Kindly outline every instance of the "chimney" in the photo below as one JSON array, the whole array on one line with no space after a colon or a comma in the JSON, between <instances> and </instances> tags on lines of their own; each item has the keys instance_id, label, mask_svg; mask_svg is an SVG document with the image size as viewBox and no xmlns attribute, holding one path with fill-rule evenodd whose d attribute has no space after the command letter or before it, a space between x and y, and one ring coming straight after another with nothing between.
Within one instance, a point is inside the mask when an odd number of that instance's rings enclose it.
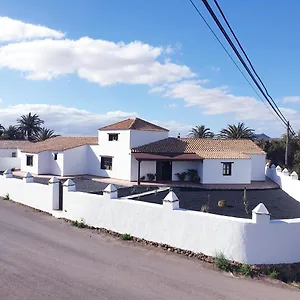
<instances>
[{"instance_id":1,"label":"chimney","mask_svg":"<svg viewBox=\"0 0 300 300\"><path fill-rule=\"evenodd\" d=\"M178 138L180 138L180 132L177 137Z\"/></svg>"}]
</instances>

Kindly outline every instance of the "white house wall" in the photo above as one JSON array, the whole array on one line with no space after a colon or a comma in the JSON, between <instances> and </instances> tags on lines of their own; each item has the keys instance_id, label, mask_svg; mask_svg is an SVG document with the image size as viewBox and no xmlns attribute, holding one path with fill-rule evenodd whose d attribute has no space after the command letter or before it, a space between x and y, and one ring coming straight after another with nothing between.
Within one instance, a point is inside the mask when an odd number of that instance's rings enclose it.
<instances>
[{"instance_id":1,"label":"white house wall","mask_svg":"<svg viewBox=\"0 0 300 300\"><path fill-rule=\"evenodd\" d=\"M14 168L16 169L20 169L21 165L21 159L17 157L0 157L0 171L5 171L5 170Z\"/></svg>"},{"instance_id":2,"label":"white house wall","mask_svg":"<svg viewBox=\"0 0 300 300\"><path fill-rule=\"evenodd\" d=\"M145 175L149 174L147 173L156 174L156 161L142 161L140 167L140 177L145 176L146 178L147 180L147 176ZM138 162L132 155L131 173L131 181L137 181L138 177Z\"/></svg>"},{"instance_id":3,"label":"white house wall","mask_svg":"<svg viewBox=\"0 0 300 300\"><path fill-rule=\"evenodd\" d=\"M199 175L199 165L202 163L199 161L173 161L172 164L172 180L175 181L179 181L178 176L174 175L177 173L188 172L189 169L196 169L198 172Z\"/></svg>"},{"instance_id":4,"label":"white house wall","mask_svg":"<svg viewBox=\"0 0 300 300\"><path fill-rule=\"evenodd\" d=\"M38 174L51 174L52 168L51 170L51 165L52 153L48 151L43 151L45 152L40 152L38 155Z\"/></svg>"},{"instance_id":5,"label":"white house wall","mask_svg":"<svg viewBox=\"0 0 300 300\"><path fill-rule=\"evenodd\" d=\"M39 174L38 164L39 164L38 154L34 154L22 152L21 155L21 171L33 173L31 174ZM26 163L27 161L26 156L28 155L32 155L33 157L33 166L27 166Z\"/></svg>"},{"instance_id":6,"label":"white house wall","mask_svg":"<svg viewBox=\"0 0 300 300\"><path fill-rule=\"evenodd\" d=\"M12 149L0 149L0 157L12 157L12 153L14 153L15 152L18 156L18 150L16 149L10 148Z\"/></svg>"},{"instance_id":7,"label":"white house wall","mask_svg":"<svg viewBox=\"0 0 300 300\"><path fill-rule=\"evenodd\" d=\"M49 173L54 175L63 176L64 168L64 152L55 152L49 151L49 169L51 170ZM57 153L57 160L54 160L54 154Z\"/></svg>"},{"instance_id":8,"label":"white house wall","mask_svg":"<svg viewBox=\"0 0 300 300\"><path fill-rule=\"evenodd\" d=\"M115 178L126 180L130 180L131 166L131 160L130 137L130 130L123 130L119 131L98 131L98 135L99 147L90 146L93 153L93 165L91 168L91 162L89 165L93 175ZM102 170L100 156L107 156L112 157L112 170ZM118 141L108 141L108 133L119 133ZM96 162L98 158L99 163ZM95 155L97 158L96 160Z\"/></svg>"},{"instance_id":9,"label":"white house wall","mask_svg":"<svg viewBox=\"0 0 300 300\"><path fill-rule=\"evenodd\" d=\"M83 146L82 146L67 150L63 152L64 153L57 157L59 157L63 159L63 176L74 175L79 175L88 174L89 172L89 166L88 162L89 158L88 156L89 150L89 146L85 145Z\"/></svg>"},{"instance_id":10,"label":"white house wall","mask_svg":"<svg viewBox=\"0 0 300 300\"><path fill-rule=\"evenodd\" d=\"M130 131L130 148L132 148L136 147L150 143L164 139L168 137L168 132L151 131L131 130Z\"/></svg>"},{"instance_id":11,"label":"white house wall","mask_svg":"<svg viewBox=\"0 0 300 300\"><path fill-rule=\"evenodd\" d=\"M221 184L247 184L251 183L251 159L203 159L203 167L202 184L214 184L216 183ZM232 176L223 176L223 166L222 162L232 162Z\"/></svg>"},{"instance_id":12,"label":"white house wall","mask_svg":"<svg viewBox=\"0 0 300 300\"><path fill-rule=\"evenodd\" d=\"M264 153L263 155L259 154L247 154L251 159L251 180L254 181L265 181L265 169L266 159Z\"/></svg>"}]
</instances>

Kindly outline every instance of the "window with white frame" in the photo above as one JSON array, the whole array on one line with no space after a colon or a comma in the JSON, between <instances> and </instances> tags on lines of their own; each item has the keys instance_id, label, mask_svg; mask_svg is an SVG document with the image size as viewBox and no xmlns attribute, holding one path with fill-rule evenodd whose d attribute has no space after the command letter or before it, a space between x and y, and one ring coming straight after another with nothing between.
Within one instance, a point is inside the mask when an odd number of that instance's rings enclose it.
<instances>
[{"instance_id":1,"label":"window with white frame","mask_svg":"<svg viewBox=\"0 0 300 300\"><path fill-rule=\"evenodd\" d=\"M232 174L232 166L233 162L224 162L222 163L223 165L223 176L231 176Z\"/></svg>"}]
</instances>

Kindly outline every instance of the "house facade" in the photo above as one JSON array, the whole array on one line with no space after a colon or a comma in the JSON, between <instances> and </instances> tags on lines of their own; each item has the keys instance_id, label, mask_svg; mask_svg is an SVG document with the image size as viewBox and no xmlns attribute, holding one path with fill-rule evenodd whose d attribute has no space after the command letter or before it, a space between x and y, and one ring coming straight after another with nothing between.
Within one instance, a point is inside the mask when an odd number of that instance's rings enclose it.
<instances>
[{"instance_id":1,"label":"house facade","mask_svg":"<svg viewBox=\"0 0 300 300\"><path fill-rule=\"evenodd\" d=\"M253 142L249 140L203 139L173 138L168 136L168 130L138 118L126 120L103 127L98 130L98 136L92 137L56 137L42 142L32 143L23 149L21 156L21 170L35 174L51 174L61 176L70 176L86 174L138 182L150 178L159 181L178 181L180 173L187 173L190 169L197 173L197 182L205 184L248 184L252 181L265 181L265 153Z\"/></svg>"},{"instance_id":2,"label":"house facade","mask_svg":"<svg viewBox=\"0 0 300 300\"><path fill-rule=\"evenodd\" d=\"M28 141L10 140L0 140L0 171L3 171L7 169L20 169L21 167L21 152L23 148L30 144Z\"/></svg>"}]
</instances>

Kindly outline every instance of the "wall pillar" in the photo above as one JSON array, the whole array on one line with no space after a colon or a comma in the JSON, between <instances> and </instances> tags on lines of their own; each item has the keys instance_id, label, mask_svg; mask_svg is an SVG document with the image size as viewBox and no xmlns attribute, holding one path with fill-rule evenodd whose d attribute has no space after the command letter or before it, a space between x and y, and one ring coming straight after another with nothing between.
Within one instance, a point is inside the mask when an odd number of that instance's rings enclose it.
<instances>
[{"instance_id":1,"label":"wall pillar","mask_svg":"<svg viewBox=\"0 0 300 300\"><path fill-rule=\"evenodd\" d=\"M292 180L298 180L298 174L294 171L293 171L290 176Z\"/></svg>"},{"instance_id":2,"label":"wall pillar","mask_svg":"<svg viewBox=\"0 0 300 300\"><path fill-rule=\"evenodd\" d=\"M8 169L4 171L3 176L6 178L13 178L13 175L11 169Z\"/></svg>"},{"instance_id":3,"label":"wall pillar","mask_svg":"<svg viewBox=\"0 0 300 300\"><path fill-rule=\"evenodd\" d=\"M171 190L163 200L163 208L167 210L174 210L179 209L179 200L176 194L172 191Z\"/></svg>"},{"instance_id":4,"label":"wall pillar","mask_svg":"<svg viewBox=\"0 0 300 300\"><path fill-rule=\"evenodd\" d=\"M63 185L63 187L64 191L69 192L76 192L76 186L74 182L70 179L69 179L65 181Z\"/></svg>"},{"instance_id":5,"label":"wall pillar","mask_svg":"<svg viewBox=\"0 0 300 300\"><path fill-rule=\"evenodd\" d=\"M57 177L53 176L48 182L49 187L51 195L52 203L52 209L55 210L59 209L59 192L60 186L59 188L60 183L59 179Z\"/></svg>"},{"instance_id":6,"label":"wall pillar","mask_svg":"<svg viewBox=\"0 0 300 300\"><path fill-rule=\"evenodd\" d=\"M31 173L29 172L27 172L24 177L23 180L23 181L27 183L31 183L34 182L34 179Z\"/></svg>"},{"instance_id":7,"label":"wall pillar","mask_svg":"<svg viewBox=\"0 0 300 300\"><path fill-rule=\"evenodd\" d=\"M252 220L257 224L269 224L270 220L270 214L269 212L263 203L259 203L252 211Z\"/></svg>"},{"instance_id":8,"label":"wall pillar","mask_svg":"<svg viewBox=\"0 0 300 300\"><path fill-rule=\"evenodd\" d=\"M103 191L103 195L108 195L110 199L117 199L118 197L118 191L116 187L112 184L109 184Z\"/></svg>"}]
</instances>

